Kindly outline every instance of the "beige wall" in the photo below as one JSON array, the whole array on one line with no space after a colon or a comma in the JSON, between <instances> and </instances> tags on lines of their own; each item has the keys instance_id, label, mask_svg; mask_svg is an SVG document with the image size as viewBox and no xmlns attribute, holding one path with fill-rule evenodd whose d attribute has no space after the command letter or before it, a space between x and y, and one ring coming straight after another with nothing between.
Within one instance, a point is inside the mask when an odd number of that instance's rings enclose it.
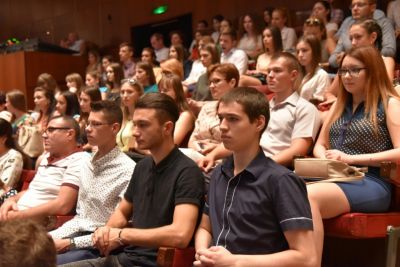
<instances>
[{"instance_id":1,"label":"beige wall","mask_svg":"<svg viewBox=\"0 0 400 267\"><path fill-rule=\"evenodd\" d=\"M211 17L218 13L232 19L236 18L245 12L261 12L265 6L273 6L272 1L258 0L185 0L66 0L0 0L0 41L12 36L20 38L39 37L47 41L56 43L70 31L77 31L84 39L92 41L102 46L116 44L125 40L130 40L130 27L138 25L160 21L184 14L192 13L194 22L204 18L211 22ZM306 10L311 8L314 1L310 0L295 1L291 0L274 0L277 5L287 6L292 10ZM161 15L152 15L152 9L159 3L165 3L169 5L168 13Z\"/></svg>"}]
</instances>

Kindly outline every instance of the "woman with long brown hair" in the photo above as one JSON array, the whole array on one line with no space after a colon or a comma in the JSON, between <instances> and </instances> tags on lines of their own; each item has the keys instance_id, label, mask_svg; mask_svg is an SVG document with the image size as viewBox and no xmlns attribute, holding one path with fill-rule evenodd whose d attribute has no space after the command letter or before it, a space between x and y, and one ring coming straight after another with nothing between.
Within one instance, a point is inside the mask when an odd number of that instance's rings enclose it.
<instances>
[{"instance_id":1,"label":"woman with long brown hair","mask_svg":"<svg viewBox=\"0 0 400 267\"><path fill-rule=\"evenodd\" d=\"M316 241L319 260L321 260L323 243L323 228L322 219L331 218L350 211L367 213L378 212L385 212L389 207L391 199L391 184L380 177L380 162L387 161L397 162L400 158L400 116L400 99L387 75L382 57L376 49L370 46L364 46L358 48L354 48L347 53L341 63L338 72L340 77L338 97L336 102L332 107L322 128L314 149L314 157L343 161L351 165L368 166L368 170L363 180L359 181L343 183L316 183L309 185L307 189L312 211L314 227L314 234Z\"/></svg>"}]
</instances>

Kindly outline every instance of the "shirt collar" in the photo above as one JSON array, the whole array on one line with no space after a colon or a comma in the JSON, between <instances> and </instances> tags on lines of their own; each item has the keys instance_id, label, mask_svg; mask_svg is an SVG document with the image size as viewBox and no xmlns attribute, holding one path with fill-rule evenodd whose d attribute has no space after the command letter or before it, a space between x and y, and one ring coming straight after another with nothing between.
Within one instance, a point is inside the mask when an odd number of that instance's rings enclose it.
<instances>
[{"instance_id":1,"label":"shirt collar","mask_svg":"<svg viewBox=\"0 0 400 267\"><path fill-rule=\"evenodd\" d=\"M276 103L275 101L276 97L275 96L271 99L269 105L270 103L270 108L272 109L276 107L277 108L283 106L287 104L294 106L296 106L298 101L300 97L296 90L292 94L283 101L279 103Z\"/></svg>"},{"instance_id":2,"label":"shirt collar","mask_svg":"<svg viewBox=\"0 0 400 267\"><path fill-rule=\"evenodd\" d=\"M241 173L242 173L246 172L250 174L249 177L252 177L255 181L265 170L265 161L266 157L263 151L260 146L258 154L256 156L250 163ZM231 155L222 163L221 170L228 179L232 177L233 177L234 164L233 160L233 156Z\"/></svg>"},{"instance_id":3,"label":"shirt collar","mask_svg":"<svg viewBox=\"0 0 400 267\"><path fill-rule=\"evenodd\" d=\"M153 169L157 172L162 172L166 167L175 165L173 163L178 156L180 152L177 146L175 146L174 149L172 149L170 153L156 165L153 159Z\"/></svg>"}]
</instances>

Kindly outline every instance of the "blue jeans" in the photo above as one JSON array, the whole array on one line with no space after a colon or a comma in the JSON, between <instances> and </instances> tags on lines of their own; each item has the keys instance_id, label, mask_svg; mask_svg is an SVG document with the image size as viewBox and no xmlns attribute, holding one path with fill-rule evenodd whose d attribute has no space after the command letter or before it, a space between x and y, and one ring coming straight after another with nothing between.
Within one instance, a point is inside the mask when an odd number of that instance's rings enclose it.
<instances>
[{"instance_id":1,"label":"blue jeans","mask_svg":"<svg viewBox=\"0 0 400 267\"><path fill-rule=\"evenodd\" d=\"M94 259L100 257L100 252L96 249L75 249L66 252L62 254L58 254L57 257L57 265L60 265L70 263L87 259Z\"/></svg>"}]
</instances>

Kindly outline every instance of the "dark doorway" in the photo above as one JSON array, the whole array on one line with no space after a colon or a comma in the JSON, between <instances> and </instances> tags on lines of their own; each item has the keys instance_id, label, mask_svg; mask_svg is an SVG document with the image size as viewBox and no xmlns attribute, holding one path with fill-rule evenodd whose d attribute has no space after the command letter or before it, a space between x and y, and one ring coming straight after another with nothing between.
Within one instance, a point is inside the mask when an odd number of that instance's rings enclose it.
<instances>
[{"instance_id":1,"label":"dark doorway","mask_svg":"<svg viewBox=\"0 0 400 267\"><path fill-rule=\"evenodd\" d=\"M178 17L155 23L137 26L131 28L131 40L136 52L135 54L140 57L140 53L144 47L151 47L150 42L150 38L152 34L157 32L163 34L164 38L164 42L166 46L170 46L170 41L169 34L171 31L178 30L182 32L184 36L184 43L185 47L189 47L191 43L192 37L192 14L187 14Z\"/></svg>"}]
</instances>

